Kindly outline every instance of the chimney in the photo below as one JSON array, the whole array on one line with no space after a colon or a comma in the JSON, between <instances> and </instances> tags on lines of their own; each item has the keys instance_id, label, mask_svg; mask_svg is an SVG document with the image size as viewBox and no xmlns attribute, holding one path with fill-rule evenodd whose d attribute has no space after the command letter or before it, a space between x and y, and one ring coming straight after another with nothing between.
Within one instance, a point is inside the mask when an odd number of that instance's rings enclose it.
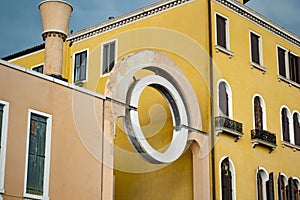
<instances>
[{"instance_id":1,"label":"chimney","mask_svg":"<svg viewBox=\"0 0 300 200\"><path fill-rule=\"evenodd\" d=\"M70 18L72 10L73 10L72 5L64 1L58 0L47 0L40 3L39 7L42 23L43 31L42 36L45 43L45 48L44 69L44 73L53 77L61 79L67 81L67 80L62 77L63 50L63 44L67 37L67 32Z\"/></svg>"}]
</instances>

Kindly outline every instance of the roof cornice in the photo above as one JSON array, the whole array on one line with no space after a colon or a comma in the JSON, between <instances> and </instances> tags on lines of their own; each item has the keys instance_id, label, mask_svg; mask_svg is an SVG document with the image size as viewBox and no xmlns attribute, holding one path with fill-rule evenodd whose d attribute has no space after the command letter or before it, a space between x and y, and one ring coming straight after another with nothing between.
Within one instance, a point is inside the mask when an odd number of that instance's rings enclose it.
<instances>
[{"instance_id":1,"label":"roof cornice","mask_svg":"<svg viewBox=\"0 0 300 200\"><path fill-rule=\"evenodd\" d=\"M262 15L237 1L233 0L213 0L213 1L222 5L234 12L244 17L254 23L268 30L282 38L300 47L300 37L297 35L289 31L276 23Z\"/></svg>"},{"instance_id":2,"label":"roof cornice","mask_svg":"<svg viewBox=\"0 0 300 200\"><path fill-rule=\"evenodd\" d=\"M191 2L195 0L164 0L158 2L142 8L126 14L109 20L91 27L82 30L68 36L67 41L69 41L72 43L79 42L79 41L87 39L109 31L122 27L131 23L145 19L152 16L180 6Z\"/></svg>"}]
</instances>

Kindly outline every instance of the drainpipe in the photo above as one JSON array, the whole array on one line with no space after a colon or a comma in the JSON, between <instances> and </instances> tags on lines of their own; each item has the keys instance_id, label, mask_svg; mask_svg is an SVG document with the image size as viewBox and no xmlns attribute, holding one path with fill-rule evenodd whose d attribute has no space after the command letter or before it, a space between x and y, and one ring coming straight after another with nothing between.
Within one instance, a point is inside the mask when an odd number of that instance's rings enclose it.
<instances>
[{"instance_id":1,"label":"drainpipe","mask_svg":"<svg viewBox=\"0 0 300 200\"><path fill-rule=\"evenodd\" d=\"M63 45L67 37L67 31L72 10L73 10L72 6L68 3L64 1L58 0L47 0L40 3L39 6L43 30L42 36L45 43L44 74L66 81L68 81L62 77L63 50Z\"/></svg>"},{"instance_id":2,"label":"drainpipe","mask_svg":"<svg viewBox=\"0 0 300 200\"><path fill-rule=\"evenodd\" d=\"M212 19L211 15L212 11L211 0L208 0L208 20L209 40L209 57L210 55L209 62L209 73L210 81L209 85L210 93L210 105L211 124L210 122L211 130L211 148L212 146L211 153L211 160L212 168L211 166L212 174L212 199L215 200L216 200L216 189L215 184L216 186L215 171L215 155L214 142L215 144L214 137L215 133L214 126L214 87L213 75L214 77L213 70L213 51L212 32Z\"/></svg>"}]
</instances>

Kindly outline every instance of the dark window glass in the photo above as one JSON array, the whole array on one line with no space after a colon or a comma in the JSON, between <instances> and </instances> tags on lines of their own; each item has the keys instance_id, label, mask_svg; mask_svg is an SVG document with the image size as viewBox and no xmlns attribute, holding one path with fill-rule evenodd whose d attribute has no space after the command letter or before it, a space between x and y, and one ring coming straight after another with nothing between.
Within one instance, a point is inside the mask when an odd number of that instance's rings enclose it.
<instances>
[{"instance_id":1,"label":"dark window glass","mask_svg":"<svg viewBox=\"0 0 300 200\"><path fill-rule=\"evenodd\" d=\"M228 94L226 88L226 84L223 82L222 81L219 85L219 107L223 115L228 116L229 116L228 101L229 103Z\"/></svg>"},{"instance_id":2,"label":"dark window glass","mask_svg":"<svg viewBox=\"0 0 300 200\"><path fill-rule=\"evenodd\" d=\"M262 109L261 102L260 98L257 95L254 99L254 107L255 123L255 129L262 130L263 130L263 113Z\"/></svg>"},{"instance_id":3,"label":"dark window glass","mask_svg":"<svg viewBox=\"0 0 300 200\"><path fill-rule=\"evenodd\" d=\"M259 64L261 64L260 61L259 45L259 39L260 37L252 33L250 34L251 36L251 55L252 59L251 57L252 62Z\"/></svg>"},{"instance_id":4,"label":"dark window glass","mask_svg":"<svg viewBox=\"0 0 300 200\"><path fill-rule=\"evenodd\" d=\"M44 172L45 156L46 129L47 123L47 118L36 114L31 114L29 142L29 149L28 162L27 177L26 192L32 194L39 195L43 195Z\"/></svg>"},{"instance_id":5,"label":"dark window glass","mask_svg":"<svg viewBox=\"0 0 300 200\"><path fill-rule=\"evenodd\" d=\"M282 128L283 140L289 142L290 142L289 127L289 120L287 114L287 109L285 108L283 108L281 112L281 116Z\"/></svg>"},{"instance_id":6,"label":"dark window glass","mask_svg":"<svg viewBox=\"0 0 300 200\"><path fill-rule=\"evenodd\" d=\"M222 161L221 166L221 176L222 194L222 200L232 200L232 174L229 163L229 159L227 158L226 158Z\"/></svg>"},{"instance_id":7,"label":"dark window glass","mask_svg":"<svg viewBox=\"0 0 300 200\"><path fill-rule=\"evenodd\" d=\"M43 73L44 66L42 65L32 68L32 70L40 73Z\"/></svg>"},{"instance_id":8,"label":"dark window glass","mask_svg":"<svg viewBox=\"0 0 300 200\"><path fill-rule=\"evenodd\" d=\"M85 51L75 54L75 59L74 76L74 82L82 81L86 79L86 75L87 59L87 51Z\"/></svg>"},{"instance_id":9,"label":"dark window glass","mask_svg":"<svg viewBox=\"0 0 300 200\"><path fill-rule=\"evenodd\" d=\"M257 173L257 181L258 195L258 200L263 200L263 182L262 177L260 173Z\"/></svg>"},{"instance_id":10,"label":"dark window glass","mask_svg":"<svg viewBox=\"0 0 300 200\"><path fill-rule=\"evenodd\" d=\"M300 145L300 128L299 119L299 115L296 113L294 113L293 118L293 123L294 133L295 143L296 145Z\"/></svg>"},{"instance_id":11,"label":"dark window glass","mask_svg":"<svg viewBox=\"0 0 300 200\"><path fill-rule=\"evenodd\" d=\"M225 18L220 16L221 15L216 15L217 31L217 45L221 46L225 48L227 48L226 39L226 20Z\"/></svg>"},{"instance_id":12,"label":"dark window glass","mask_svg":"<svg viewBox=\"0 0 300 200\"><path fill-rule=\"evenodd\" d=\"M3 110L4 106L0 104L0 153L1 151L2 137L2 131L3 117Z\"/></svg>"},{"instance_id":13,"label":"dark window glass","mask_svg":"<svg viewBox=\"0 0 300 200\"><path fill-rule=\"evenodd\" d=\"M115 41L104 45L103 48L103 67L102 74L109 73L113 68L115 64Z\"/></svg>"},{"instance_id":14,"label":"dark window glass","mask_svg":"<svg viewBox=\"0 0 300 200\"><path fill-rule=\"evenodd\" d=\"M278 48L278 57L279 73L280 75L286 77L286 73L285 58L285 52L287 52L283 49L279 47Z\"/></svg>"},{"instance_id":15,"label":"dark window glass","mask_svg":"<svg viewBox=\"0 0 300 200\"><path fill-rule=\"evenodd\" d=\"M267 196L267 200L274 200L274 184L273 177L273 173L272 171L269 175L269 179L266 183Z\"/></svg>"}]
</instances>

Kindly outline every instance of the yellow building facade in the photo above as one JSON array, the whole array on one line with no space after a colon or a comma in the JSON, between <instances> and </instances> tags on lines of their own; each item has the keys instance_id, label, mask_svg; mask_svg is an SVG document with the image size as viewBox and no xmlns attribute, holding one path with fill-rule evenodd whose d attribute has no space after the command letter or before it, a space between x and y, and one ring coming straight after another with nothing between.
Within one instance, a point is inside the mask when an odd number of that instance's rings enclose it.
<instances>
[{"instance_id":1,"label":"yellow building facade","mask_svg":"<svg viewBox=\"0 0 300 200\"><path fill-rule=\"evenodd\" d=\"M100 172L94 163L87 165L102 175L90 178L95 187L90 190L93 194L99 192L99 197L87 195L87 199L145 200L156 199L186 200L193 199L240 199L279 200L300 198L300 151L300 92L300 37L287 30L249 8L242 1L230 0L167 0L156 3L69 35L55 29L45 27L43 22L45 44L2 58L14 64L58 78L71 88L78 88L83 93L88 91L101 95L102 106L100 111L103 115L99 124L107 143L94 143L88 126L75 120L78 136L86 138L80 140L89 155L101 164ZM55 193L63 194L74 193L71 183L73 176L65 176L67 189L63 191L52 186L61 174L51 167L49 199L61 199ZM50 64L45 64L47 56L54 52L62 56L60 69L49 72ZM97 158L96 144L100 145L103 153L101 159ZM0 184L0 191L3 199L15 199L6 195ZM50 38L62 45L61 53L57 52L57 47ZM12 181L7 183L5 178L2 183L10 186ZM91 101L94 105L95 110L99 104ZM140 128L143 135L136 135ZM14 157L8 152L7 157ZM14 176L7 176L9 181ZM101 183L95 185L96 179ZM67 3L61 1L45 1ZM39 195L32 197L39 199ZM55 149L54 143L51 149Z\"/></svg>"}]
</instances>

